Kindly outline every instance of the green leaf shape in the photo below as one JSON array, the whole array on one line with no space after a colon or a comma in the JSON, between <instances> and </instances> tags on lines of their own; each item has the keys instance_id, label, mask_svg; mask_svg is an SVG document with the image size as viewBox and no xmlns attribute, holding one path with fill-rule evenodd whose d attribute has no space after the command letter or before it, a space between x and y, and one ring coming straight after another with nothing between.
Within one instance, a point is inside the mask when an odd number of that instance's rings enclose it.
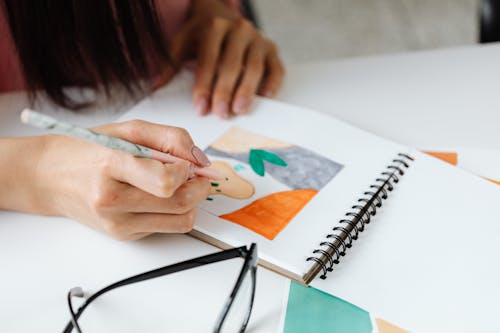
<instances>
[{"instance_id":1,"label":"green leaf shape","mask_svg":"<svg viewBox=\"0 0 500 333\"><path fill-rule=\"evenodd\" d=\"M276 154L274 153L259 149L251 149L249 155L249 163L255 173L261 176L265 176L265 168L264 161L280 166L285 167L287 166L287 163Z\"/></svg>"},{"instance_id":2,"label":"green leaf shape","mask_svg":"<svg viewBox=\"0 0 500 333\"><path fill-rule=\"evenodd\" d=\"M260 155L258 150L251 149L250 151L249 158L249 163L254 172L260 176L264 176L265 172L265 168L262 157Z\"/></svg>"},{"instance_id":3,"label":"green leaf shape","mask_svg":"<svg viewBox=\"0 0 500 333\"><path fill-rule=\"evenodd\" d=\"M265 160L270 163L280 166L285 167L287 166L287 163L276 154L274 153L263 150L259 150L263 160Z\"/></svg>"}]
</instances>

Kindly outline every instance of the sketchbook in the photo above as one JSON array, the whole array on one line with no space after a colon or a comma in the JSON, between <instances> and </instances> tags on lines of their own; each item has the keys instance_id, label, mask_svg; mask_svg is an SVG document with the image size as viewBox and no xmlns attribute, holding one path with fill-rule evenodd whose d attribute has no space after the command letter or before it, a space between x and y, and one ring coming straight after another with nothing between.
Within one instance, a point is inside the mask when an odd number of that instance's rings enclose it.
<instances>
[{"instance_id":1,"label":"sketchbook","mask_svg":"<svg viewBox=\"0 0 500 333\"><path fill-rule=\"evenodd\" d=\"M224 175L223 179L212 183L212 194L201 204L192 236L223 248L258 243L260 264L302 283L327 292L380 315L405 328L424 331L463 331L500 330L500 322L484 318L495 318L500 291L496 281L500 281L500 269L492 264L500 250L500 187L406 146L383 139L318 112L265 99L257 99L250 115L224 121L211 117L199 117L194 113L188 88L164 88L129 111L121 120L138 119L187 128L197 145L203 148L216 168Z\"/></svg>"}]
</instances>

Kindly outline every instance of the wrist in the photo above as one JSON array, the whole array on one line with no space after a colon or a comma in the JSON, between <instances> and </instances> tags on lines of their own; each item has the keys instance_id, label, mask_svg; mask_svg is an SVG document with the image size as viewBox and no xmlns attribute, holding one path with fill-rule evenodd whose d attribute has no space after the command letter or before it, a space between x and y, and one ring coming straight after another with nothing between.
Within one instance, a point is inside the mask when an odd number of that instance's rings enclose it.
<instances>
[{"instance_id":1,"label":"wrist","mask_svg":"<svg viewBox=\"0 0 500 333\"><path fill-rule=\"evenodd\" d=\"M56 204L56 196L55 185L57 185L58 181L53 171L55 166L51 159L52 152L60 136L53 135L37 136L38 145L31 162L30 179L32 186L31 206L35 213L46 215L62 215Z\"/></svg>"},{"instance_id":2,"label":"wrist","mask_svg":"<svg viewBox=\"0 0 500 333\"><path fill-rule=\"evenodd\" d=\"M0 209L16 210L33 213L50 215L55 214L49 203L51 199L50 193L46 193L41 170L39 166L48 142L49 138L45 136L40 136L36 137L11 138L0 140L0 167L2 171L2 175L0 175L0 185L2 189L0 197Z\"/></svg>"}]
</instances>

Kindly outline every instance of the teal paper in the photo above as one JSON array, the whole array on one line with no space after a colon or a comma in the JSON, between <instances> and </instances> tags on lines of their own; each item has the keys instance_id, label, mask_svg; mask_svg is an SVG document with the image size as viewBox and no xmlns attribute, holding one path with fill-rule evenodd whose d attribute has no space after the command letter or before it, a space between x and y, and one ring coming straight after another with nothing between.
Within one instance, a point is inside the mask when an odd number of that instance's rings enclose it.
<instances>
[{"instance_id":1,"label":"teal paper","mask_svg":"<svg viewBox=\"0 0 500 333\"><path fill-rule=\"evenodd\" d=\"M352 304L333 296L311 287L304 286L292 280L290 288L284 328L284 333L322 333L329 332L352 333L372 333L372 327L370 317L368 312Z\"/></svg>"}]
</instances>

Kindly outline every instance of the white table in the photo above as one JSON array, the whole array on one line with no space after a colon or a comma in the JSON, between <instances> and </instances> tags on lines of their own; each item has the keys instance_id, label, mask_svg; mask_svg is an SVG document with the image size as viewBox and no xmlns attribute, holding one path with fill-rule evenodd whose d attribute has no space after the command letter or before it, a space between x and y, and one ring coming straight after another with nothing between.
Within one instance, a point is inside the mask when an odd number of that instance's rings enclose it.
<instances>
[{"instance_id":1,"label":"white table","mask_svg":"<svg viewBox=\"0 0 500 333\"><path fill-rule=\"evenodd\" d=\"M466 147L486 149L500 149L500 96L498 92L500 87L500 43L487 46L480 46L374 57L298 65L288 70L288 74L284 88L278 97L284 101L326 112L336 117L386 138L419 148L447 148Z\"/></svg>"},{"instance_id":2,"label":"white table","mask_svg":"<svg viewBox=\"0 0 500 333\"><path fill-rule=\"evenodd\" d=\"M459 167L482 176L500 180L500 96L498 92L500 85L500 43L485 45L401 54L349 59L297 65L288 69L286 81L278 99L324 112L378 135L424 150L459 152Z\"/></svg>"},{"instance_id":3,"label":"white table","mask_svg":"<svg viewBox=\"0 0 500 333\"><path fill-rule=\"evenodd\" d=\"M288 77L279 99L320 110L380 135L420 148L437 149L461 148L480 149L490 152L498 148L500 133L497 129L500 119L500 101L497 94L500 81L500 45L476 47L299 65L288 69ZM183 235L157 235L138 242L122 243L110 240L78 224L62 218L41 217L9 212L0 212L0 262L2 266L0 278L0 330L5 332L48 331L60 330L68 318L65 302L65 292L70 288L80 284L93 290L117 279L149 269L212 252L217 249ZM214 304L220 302L229 291L231 280L238 263L229 263L201 270L198 274L176 275L140 289L132 288L116 296L115 302L122 305L117 311L107 308L105 303L96 304L96 311L89 310L89 331L93 331L95 322L100 323L103 331L126 318L128 323L119 329L132 332L143 328L148 331L160 331L168 321L176 331L182 332L185 322L210 320L216 311ZM277 332L286 279L264 269L260 269L256 302L249 330L256 332ZM36 133L17 125L18 110L27 103L21 94L0 94L0 136ZM57 114L67 119L88 126L114 120L124 110L112 113L87 115ZM140 300L141 293L149 288L151 300ZM193 304L188 286L197 292L199 296Z\"/></svg>"}]
</instances>

